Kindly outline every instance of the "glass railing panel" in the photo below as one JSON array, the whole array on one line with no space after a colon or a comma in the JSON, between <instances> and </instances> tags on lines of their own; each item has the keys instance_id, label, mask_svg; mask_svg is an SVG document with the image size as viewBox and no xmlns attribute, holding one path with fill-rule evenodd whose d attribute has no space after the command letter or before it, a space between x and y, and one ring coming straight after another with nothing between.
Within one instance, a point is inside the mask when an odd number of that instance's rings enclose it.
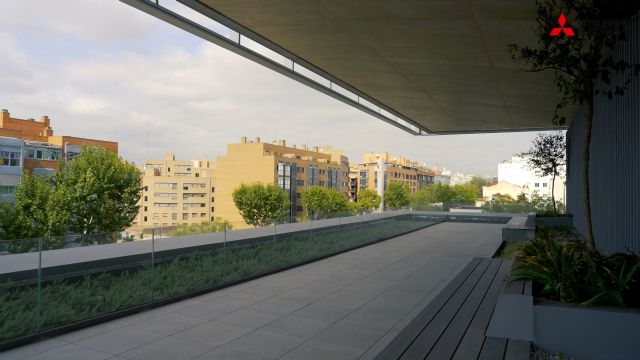
<instances>
[{"instance_id":1,"label":"glass railing panel","mask_svg":"<svg viewBox=\"0 0 640 360\"><path fill-rule=\"evenodd\" d=\"M40 239L17 239L15 240L0 240L0 342L31 335L37 333L41 325L40 317L41 301L39 283L40 275L38 269L40 258L39 246L41 245Z\"/></svg>"}]
</instances>

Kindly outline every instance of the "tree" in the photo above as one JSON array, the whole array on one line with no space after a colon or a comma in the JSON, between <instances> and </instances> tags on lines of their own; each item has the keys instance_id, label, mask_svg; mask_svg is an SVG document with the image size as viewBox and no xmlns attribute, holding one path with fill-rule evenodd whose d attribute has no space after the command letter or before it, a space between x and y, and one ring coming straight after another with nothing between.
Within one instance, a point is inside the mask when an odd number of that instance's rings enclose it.
<instances>
[{"instance_id":1,"label":"tree","mask_svg":"<svg viewBox=\"0 0 640 360\"><path fill-rule=\"evenodd\" d=\"M566 145L563 133L555 133L549 134L539 133L533 141L531 148L526 152L519 154L527 159L529 166L539 174L543 176L552 176L551 189L551 197L553 206L553 210L557 215L557 210L554 191L555 191L555 179L561 172L565 165L565 161Z\"/></svg>"},{"instance_id":2,"label":"tree","mask_svg":"<svg viewBox=\"0 0 640 360\"><path fill-rule=\"evenodd\" d=\"M344 195L333 189L329 189L319 186L313 186L308 189L302 190L301 195L303 205L309 217L313 219L320 218L324 218L334 213L345 212L349 209L348 203Z\"/></svg>"},{"instance_id":3,"label":"tree","mask_svg":"<svg viewBox=\"0 0 640 360\"><path fill-rule=\"evenodd\" d=\"M365 189L359 192L358 192L356 201L353 206L355 212L359 213L368 212L372 211L380 206L381 198L376 192L370 189Z\"/></svg>"},{"instance_id":4,"label":"tree","mask_svg":"<svg viewBox=\"0 0 640 360\"><path fill-rule=\"evenodd\" d=\"M496 182L493 180L478 176L474 176L468 183L474 185L477 191L476 198L482 197L483 186L487 186L494 185Z\"/></svg>"},{"instance_id":5,"label":"tree","mask_svg":"<svg viewBox=\"0 0 640 360\"><path fill-rule=\"evenodd\" d=\"M476 185L472 184L457 184L452 187L453 194L455 194L453 198L457 198L460 202L468 204L475 204L478 197L478 193Z\"/></svg>"},{"instance_id":6,"label":"tree","mask_svg":"<svg viewBox=\"0 0 640 360\"><path fill-rule=\"evenodd\" d=\"M73 231L84 235L97 232L114 232L121 231L132 223L139 210L138 202L141 196L142 186L141 172L134 164L128 163L113 153L102 148L83 146L79 155L64 165L56 177L56 184L64 194L66 203L70 210L69 229Z\"/></svg>"},{"instance_id":7,"label":"tree","mask_svg":"<svg viewBox=\"0 0 640 360\"><path fill-rule=\"evenodd\" d=\"M246 223L255 227L262 227L273 223L279 218L286 216L289 212L290 202L287 193L283 190L272 184L265 185L261 183L254 183L252 184L243 184L234 190L232 195L234 202L240 213Z\"/></svg>"},{"instance_id":8,"label":"tree","mask_svg":"<svg viewBox=\"0 0 640 360\"><path fill-rule=\"evenodd\" d=\"M562 98L556 106L553 122L558 125L566 124L566 117L560 111L570 104L584 105L586 109L585 117L583 154L582 158L583 198L585 215L587 244L591 249L595 249L592 226L589 180L589 170L590 148L595 96L604 95L609 99L617 95L624 95L632 77L640 72L640 64L632 64L615 58L614 46L621 41L626 41L625 26L627 21L637 15L640 9L640 2L635 0L601 1L585 0L537 0L537 24L536 33L538 40L538 48L521 47L516 44L509 45L509 50L514 60L528 63L530 72L553 71L556 85ZM550 36L552 30L557 27L556 19L564 19L564 14L568 15L568 23L573 31L573 35ZM620 85L612 85L610 79L613 74L619 74L627 79Z\"/></svg>"},{"instance_id":9,"label":"tree","mask_svg":"<svg viewBox=\"0 0 640 360\"><path fill-rule=\"evenodd\" d=\"M49 177L32 175L25 173L15 191L15 206L16 226L24 230L21 236L37 237L63 235L70 215L68 205L65 201L66 194L64 188L55 185L54 179ZM28 229L23 228L25 223Z\"/></svg>"},{"instance_id":10,"label":"tree","mask_svg":"<svg viewBox=\"0 0 640 360\"><path fill-rule=\"evenodd\" d=\"M2 201L0 204L0 239L5 240L11 240L28 238L32 236L31 225L24 216L23 217L13 203L6 201Z\"/></svg>"},{"instance_id":11,"label":"tree","mask_svg":"<svg viewBox=\"0 0 640 360\"><path fill-rule=\"evenodd\" d=\"M406 183L398 181L390 181L387 186L384 192L384 196L385 206L388 208L395 209L410 205L410 191L408 186Z\"/></svg>"}]
</instances>

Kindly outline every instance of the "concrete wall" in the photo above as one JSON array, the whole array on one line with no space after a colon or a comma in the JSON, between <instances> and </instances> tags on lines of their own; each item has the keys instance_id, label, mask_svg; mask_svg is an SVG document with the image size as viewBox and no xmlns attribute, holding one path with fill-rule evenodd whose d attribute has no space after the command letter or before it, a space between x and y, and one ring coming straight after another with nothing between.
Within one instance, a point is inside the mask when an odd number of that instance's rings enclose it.
<instances>
[{"instance_id":1,"label":"concrete wall","mask_svg":"<svg viewBox=\"0 0 640 360\"><path fill-rule=\"evenodd\" d=\"M628 248L640 254L640 175L640 77L635 77L629 86L627 94L623 97L615 97L611 100L601 96L597 97L595 102L591 146L590 180L593 229L597 247L601 250L609 253L624 251ZM567 210L574 215L574 226L584 234L586 227L584 217L582 177L582 155L584 127L584 108L573 121L567 133L567 156L568 160L567 179ZM630 63L640 63L640 19L637 18L628 25L628 40L615 50L616 57L625 59ZM612 76L612 84L619 84L624 81L621 76Z\"/></svg>"}]
</instances>

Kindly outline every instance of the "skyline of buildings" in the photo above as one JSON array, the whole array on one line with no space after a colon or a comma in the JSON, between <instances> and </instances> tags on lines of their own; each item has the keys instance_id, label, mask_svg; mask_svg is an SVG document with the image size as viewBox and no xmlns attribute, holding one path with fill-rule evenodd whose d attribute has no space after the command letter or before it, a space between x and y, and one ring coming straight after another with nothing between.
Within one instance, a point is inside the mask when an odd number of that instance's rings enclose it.
<instances>
[{"instance_id":1,"label":"skyline of buildings","mask_svg":"<svg viewBox=\"0 0 640 360\"><path fill-rule=\"evenodd\" d=\"M319 147L314 145L310 148L305 145L299 147L295 145L287 146L286 141L282 140L272 143L265 143L257 136L253 141L242 136L241 143L227 144L227 154L216 158L215 165L216 209L215 216L227 220L236 228L245 224L236 207L232 197L233 190L243 183L248 184L258 182L265 184L274 184L287 192L290 202L290 207L287 221L292 222L298 217L304 215L302 205L301 190L314 186L321 186L336 190L347 197L349 192L348 185L349 162L347 157L340 151L329 146Z\"/></svg>"},{"instance_id":2,"label":"skyline of buildings","mask_svg":"<svg viewBox=\"0 0 640 360\"><path fill-rule=\"evenodd\" d=\"M239 144L227 144L227 154L213 159L178 160L173 152L168 152L162 160L146 159L141 167L143 174L143 192L141 196L139 212L131 228L141 228L196 223L220 217L233 223L238 228L244 223L232 199L232 191L243 183L261 182L267 184L274 184L288 192L291 206L287 222L304 215L300 190L316 185L335 189L352 201L357 200L357 193L364 189L375 190L383 199L380 206L384 206L384 191L389 181L400 181L406 183L412 193L432 182L453 185L468 182L473 175L454 173L437 165L429 169L424 162L410 160L402 156L393 157L387 152L363 154L362 162L349 164L349 159L344 153L329 146L319 147L287 145L285 140L262 142L258 136L252 141L243 136ZM9 199L20 179L24 170L41 175L54 175L59 159L69 160L80 152L80 146L84 144L99 146L118 154L118 142L64 136L54 136L50 119L45 115L40 120L12 118L7 110L3 110L0 131L0 141L2 160L0 168L0 198Z\"/></svg>"}]
</instances>

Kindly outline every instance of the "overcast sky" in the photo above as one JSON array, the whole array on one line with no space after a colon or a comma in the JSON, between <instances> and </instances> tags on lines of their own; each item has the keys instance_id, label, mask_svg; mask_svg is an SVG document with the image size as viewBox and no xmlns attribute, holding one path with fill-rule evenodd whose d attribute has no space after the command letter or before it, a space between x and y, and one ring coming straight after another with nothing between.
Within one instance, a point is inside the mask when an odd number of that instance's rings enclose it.
<instances>
[{"instance_id":1,"label":"overcast sky","mask_svg":"<svg viewBox=\"0 0 640 360\"><path fill-rule=\"evenodd\" d=\"M344 150L352 162L360 161L364 152L388 152L432 165L438 164L457 172L496 176L498 163L515 153L527 150L535 133L519 133L418 137L411 135L329 97L143 13L116 0L3 0L0 15L0 105L18 118L36 118L49 114L56 134L118 141L122 158L141 163L144 158L161 158L165 152L173 152L180 160L224 155L228 143L238 142L241 136L260 137L265 141L285 138L288 144L329 145Z\"/></svg>"}]
</instances>

